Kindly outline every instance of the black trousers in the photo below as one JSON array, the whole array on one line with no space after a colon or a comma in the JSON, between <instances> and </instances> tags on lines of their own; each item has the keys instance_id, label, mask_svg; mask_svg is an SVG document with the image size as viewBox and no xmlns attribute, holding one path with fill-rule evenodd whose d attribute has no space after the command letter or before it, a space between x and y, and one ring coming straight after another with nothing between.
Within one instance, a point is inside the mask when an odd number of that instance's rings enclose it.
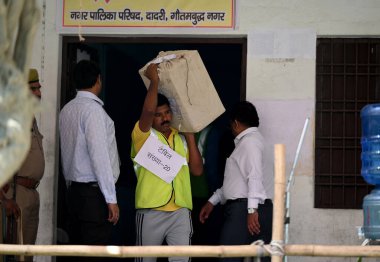
<instances>
[{"instance_id":1,"label":"black trousers","mask_svg":"<svg viewBox=\"0 0 380 262\"><path fill-rule=\"evenodd\" d=\"M247 199L236 199L238 200L227 201L224 212L224 222L221 234L221 245L247 245L257 240L263 240L267 244L271 243L272 231L273 205L271 200L267 199L264 204L259 204L258 209L260 228L260 234L252 236L249 232L247 226ZM235 262L239 262L243 261L243 258L225 258L221 261ZM270 261L270 257L261 258L261 261Z\"/></svg>"},{"instance_id":2,"label":"black trousers","mask_svg":"<svg viewBox=\"0 0 380 262\"><path fill-rule=\"evenodd\" d=\"M112 224L108 220L108 207L97 183L81 183L73 182L69 187L67 193L67 199L69 215L69 230L70 244L79 245L109 245L112 232ZM106 261L105 258L89 257L79 257L72 261Z\"/></svg>"}]
</instances>

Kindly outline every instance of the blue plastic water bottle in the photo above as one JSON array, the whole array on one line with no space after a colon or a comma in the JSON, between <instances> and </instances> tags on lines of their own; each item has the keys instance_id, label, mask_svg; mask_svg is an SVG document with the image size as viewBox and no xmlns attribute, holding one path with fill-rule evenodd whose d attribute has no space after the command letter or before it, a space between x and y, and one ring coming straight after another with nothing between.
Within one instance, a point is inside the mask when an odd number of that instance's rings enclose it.
<instances>
[{"instance_id":1,"label":"blue plastic water bottle","mask_svg":"<svg viewBox=\"0 0 380 262\"><path fill-rule=\"evenodd\" d=\"M380 215L379 217L380 211L380 190L377 188L373 189L370 194L366 195L363 201L364 224L363 229L364 234L366 239L380 239Z\"/></svg>"},{"instance_id":2,"label":"blue plastic water bottle","mask_svg":"<svg viewBox=\"0 0 380 262\"><path fill-rule=\"evenodd\" d=\"M380 104L371 104L366 106L361 110L362 130L362 136L361 140L362 150L361 157L362 163L361 174L367 183L374 185L380 185Z\"/></svg>"},{"instance_id":3,"label":"blue plastic water bottle","mask_svg":"<svg viewBox=\"0 0 380 262\"><path fill-rule=\"evenodd\" d=\"M363 231L366 238L371 239L380 239L380 104L371 104L366 106L361 110L362 130L362 136L361 140L362 150L361 157L362 163L361 174L367 183L375 185L375 189L363 199L363 204L364 222Z\"/></svg>"}]
</instances>

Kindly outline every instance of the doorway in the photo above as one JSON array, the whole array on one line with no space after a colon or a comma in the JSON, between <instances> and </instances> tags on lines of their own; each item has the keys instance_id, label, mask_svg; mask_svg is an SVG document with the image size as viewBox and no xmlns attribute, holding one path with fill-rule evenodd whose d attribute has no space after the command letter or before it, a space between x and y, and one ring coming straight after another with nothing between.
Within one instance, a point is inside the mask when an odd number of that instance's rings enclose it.
<instances>
[{"instance_id":1,"label":"doorway","mask_svg":"<svg viewBox=\"0 0 380 262\"><path fill-rule=\"evenodd\" d=\"M235 103L246 98L246 66L247 42L246 38L200 38L144 37L117 38L113 37L86 37L85 43L79 42L78 37L70 36L63 36L61 108L74 97L76 92L72 85L71 76L72 70L82 53L99 64L102 72L103 90L101 97L105 104L104 108L115 123L116 137L121 163L121 171L117 186L117 195L122 219L115 228L114 245L134 245L135 224L134 219L134 192L136 181L130 156L131 140L130 136L134 125L139 118L146 93L146 89L137 71L155 57L160 51L181 50L198 50L204 64L223 104L227 111ZM210 196L222 183L225 159L233 149L233 140L227 128L228 122L225 113L213 122L214 134L210 148L210 153L213 157L213 166L208 173L208 192ZM197 197L193 190L194 205L193 214L194 231L193 244L200 244L217 245L219 230L223 219L221 208L216 208L213 215L213 221L206 225L200 225L197 218L202 204L207 201L207 197ZM57 221L57 227L65 230L66 226L65 185L62 173L59 178Z\"/></svg>"}]
</instances>

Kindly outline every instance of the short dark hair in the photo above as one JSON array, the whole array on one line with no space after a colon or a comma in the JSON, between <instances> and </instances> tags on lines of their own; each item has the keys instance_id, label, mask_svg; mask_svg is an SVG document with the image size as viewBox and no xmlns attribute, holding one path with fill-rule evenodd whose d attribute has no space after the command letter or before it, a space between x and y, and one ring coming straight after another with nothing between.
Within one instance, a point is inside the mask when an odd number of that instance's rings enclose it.
<instances>
[{"instance_id":1,"label":"short dark hair","mask_svg":"<svg viewBox=\"0 0 380 262\"><path fill-rule=\"evenodd\" d=\"M245 125L249 127L258 127L259 125L259 119L257 111L254 105L251 103L247 101L243 101L239 102L230 110L229 115L230 121L238 120L240 122Z\"/></svg>"},{"instance_id":2,"label":"short dark hair","mask_svg":"<svg viewBox=\"0 0 380 262\"><path fill-rule=\"evenodd\" d=\"M80 60L82 61L78 62L74 69L74 73L73 75L76 89L80 90L82 89L86 89L90 88L95 85L97 79L100 74L100 69L98 65L94 62L89 60Z\"/></svg>"},{"instance_id":3,"label":"short dark hair","mask_svg":"<svg viewBox=\"0 0 380 262\"><path fill-rule=\"evenodd\" d=\"M161 106L166 104L167 105L170 107L170 103L167 97L164 95L160 93L158 93L157 98L157 107Z\"/></svg>"}]
</instances>

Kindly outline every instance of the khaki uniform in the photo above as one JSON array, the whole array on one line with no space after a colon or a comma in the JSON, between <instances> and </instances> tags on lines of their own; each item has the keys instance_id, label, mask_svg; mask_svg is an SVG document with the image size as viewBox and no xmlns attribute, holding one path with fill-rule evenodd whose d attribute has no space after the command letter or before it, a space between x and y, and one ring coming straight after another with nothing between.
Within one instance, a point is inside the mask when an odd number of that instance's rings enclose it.
<instances>
[{"instance_id":1,"label":"khaki uniform","mask_svg":"<svg viewBox=\"0 0 380 262\"><path fill-rule=\"evenodd\" d=\"M39 204L40 206L39 194L36 189L29 189L23 186L16 184L16 201L21 210L22 220L23 244L35 244L39 220ZM44 173L45 163L42 142L43 135L39 131L35 118L33 122L31 144L31 148L25 160L19 170L17 176L25 177L40 181Z\"/></svg>"},{"instance_id":2,"label":"khaki uniform","mask_svg":"<svg viewBox=\"0 0 380 262\"><path fill-rule=\"evenodd\" d=\"M31 244L35 244L37 234L39 219L39 207L40 205L39 194L35 188L30 189L16 183L15 187L16 189L16 201L21 211L21 217L22 225L18 224L18 230L17 234L18 238L18 243L26 245ZM45 163L42 142L43 137L39 130L35 119L34 118L32 128L31 147L22 165L16 175L22 177L33 179L37 181L40 181L44 173ZM12 181L9 191L7 193L7 198L11 198L13 195L13 190L14 186ZM32 257L25 257L25 261L32 261Z\"/></svg>"}]
</instances>

